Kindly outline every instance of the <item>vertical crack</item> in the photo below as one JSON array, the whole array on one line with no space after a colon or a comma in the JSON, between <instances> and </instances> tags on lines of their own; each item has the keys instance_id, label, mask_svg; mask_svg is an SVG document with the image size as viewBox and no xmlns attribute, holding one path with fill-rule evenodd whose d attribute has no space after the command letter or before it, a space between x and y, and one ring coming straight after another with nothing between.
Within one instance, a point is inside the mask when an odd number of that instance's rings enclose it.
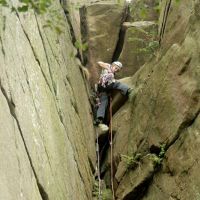
<instances>
[{"instance_id":1,"label":"vertical crack","mask_svg":"<svg viewBox=\"0 0 200 200\"><path fill-rule=\"evenodd\" d=\"M179 138L183 130L187 129L188 128L193 125L195 121L198 117L200 113L200 108L194 115L194 117L186 120L181 123L176 134L169 144L167 145L167 149L175 143Z\"/></svg>"},{"instance_id":2,"label":"vertical crack","mask_svg":"<svg viewBox=\"0 0 200 200\"><path fill-rule=\"evenodd\" d=\"M87 11L86 6L82 6L79 10L80 17L80 21L81 27L80 25L81 33L81 41L83 44L88 43L89 39L88 36L88 32L87 17ZM84 61L82 61L84 66L85 65L88 63L88 54L87 50L83 52L82 60Z\"/></svg>"},{"instance_id":3,"label":"vertical crack","mask_svg":"<svg viewBox=\"0 0 200 200\"><path fill-rule=\"evenodd\" d=\"M0 36L1 49L4 57L5 57L5 52L3 44L2 37Z\"/></svg>"},{"instance_id":4,"label":"vertical crack","mask_svg":"<svg viewBox=\"0 0 200 200\"><path fill-rule=\"evenodd\" d=\"M164 11L162 23L160 31L159 42L160 44L161 42L165 32L167 21L169 13L169 12L171 5L171 0L167 1L166 0L165 10Z\"/></svg>"},{"instance_id":5,"label":"vertical crack","mask_svg":"<svg viewBox=\"0 0 200 200\"><path fill-rule=\"evenodd\" d=\"M21 25L23 31L29 43L31 48L36 61L38 63L38 67L39 66L41 71L46 83L47 83L47 87L48 86L50 91L52 92L51 86L50 85L42 68L39 60L37 56L33 46L32 45L27 33L26 32L23 26L22 25L21 21L20 20L19 14L16 12L16 16L17 16Z\"/></svg>"},{"instance_id":6,"label":"vertical crack","mask_svg":"<svg viewBox=\"0 0 200 200\"><path fill-rule=\"evenodd\" d=\"M67 3L68 2L64 1L59 2L61 3L61 8L62 6L67 22L69 27L71 38L72 43L75 48L77 49L77 53L76 57L80 60L83 65L84 65L83 55L81 54L83 54L81 49L77 48L75 44L76 44L77 40L75 32L70 18L70 14L69 9L71 8L67 8Z\"/></svg>"},{"instance_id":7,"label":"vertical crack","mask_svg":"<svg viewBox=\"0 0 200 200\"><path fill-rule=\"evenodd\" d=\"M0 87L1 91L5 98L7 102L10 112L10 113L15 120L22 139L23 145L24 143L25 150L27 154L30 164L31 167L36 180L37 185L41 196L43 200L49 200L48 195L41 184L40 183L34 167L33 164L33 162L30 155L28 148L26 144L25 139L23 135L22 129L21 129L19 121L15 112L15 104L14 104L12 99L10 100L6 92L6 91L1 84L1 81L0 83Z\"/></svg>"},{"instance_id":8,"label":"vertical crack","mask_svg":"<svg viewBox=\"0 0 200 200\"><path fill-rule=\"evenodd\" d=\"M118 60L118 58L119 58L123 48L124 44L124 42L126 34L126 29L127 31L126 27L123 26L123 23L127 21L128 21L129 18L130 8L129 6L128 3L124 9L124 16L122 17L121 24L121 30L120 28L117 44L115 50L113 54L112 61Z\"/></svg>"},{"instance_id":9,"label":"vertical crack","mask_svg":"<svg viewBox=\"0 0 200 200\"><path fill-rule=\"evenodd\" d=\"M53 87L54 93L56 94L57 93L54 80L53 77L52 71L51 71L50 67L50 63L49 59L47 55L47 52L44 41L41 31L39 25L36 15L35 16L35 17L39 33L41 39L45 54L48 65L49 72L51 80Z\"/></svg>"}]
</instances>

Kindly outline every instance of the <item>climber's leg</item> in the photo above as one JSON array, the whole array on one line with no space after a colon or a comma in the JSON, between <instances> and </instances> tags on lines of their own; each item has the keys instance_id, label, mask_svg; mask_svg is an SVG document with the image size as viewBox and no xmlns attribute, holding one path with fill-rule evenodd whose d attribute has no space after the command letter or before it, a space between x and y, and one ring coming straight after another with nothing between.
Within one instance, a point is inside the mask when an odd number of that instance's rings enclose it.
<instances>
[{"instance_id":1,"label":"climber's leg","mask_svg":"<svg viewBox=\"0 0 200 200\"><path fill-rule=\"evenodd\" d=\"M109 89L113 89L120 90L123 95L127 95L128 93L129 87L127 85L120 82L117 82L117 81L113 83L108 86Z\"/></svg>"},{"instance_id":2,"label":"climber's leg","mask_svg":"<svg viewBox=\"0 0 200 200\"><path fill-rule=\"evenodd\" d=\"M97 111L97 119L101 119L103 120L105 116L106 109L108 105L108 96L106 92L102 92L104 93L100 93L100 103L99 107Z\"/></svg>"}]
</instances>

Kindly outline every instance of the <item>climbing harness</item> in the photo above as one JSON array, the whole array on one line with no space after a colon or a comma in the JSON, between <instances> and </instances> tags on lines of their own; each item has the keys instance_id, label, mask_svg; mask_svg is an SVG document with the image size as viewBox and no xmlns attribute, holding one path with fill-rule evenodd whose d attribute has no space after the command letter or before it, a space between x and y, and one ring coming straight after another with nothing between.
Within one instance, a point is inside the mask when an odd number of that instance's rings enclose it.
<instances>
[{"instance_id":1,"label":"climbing harness","mask_svg":"<svg viewBox=\"0 0 200 200\"><path fill-rule=\"evenodd\" d=\"M113 173L114 175L113 170L113 138L112 123L112 98L110 95L110 106L109 110L110 114L110 123L109 128L110 140L110 144L111 154L110 158L111 160L110 159L111 165L111 187L113 200L115 200L114 188Z\"/></svg>"}]
</instances>

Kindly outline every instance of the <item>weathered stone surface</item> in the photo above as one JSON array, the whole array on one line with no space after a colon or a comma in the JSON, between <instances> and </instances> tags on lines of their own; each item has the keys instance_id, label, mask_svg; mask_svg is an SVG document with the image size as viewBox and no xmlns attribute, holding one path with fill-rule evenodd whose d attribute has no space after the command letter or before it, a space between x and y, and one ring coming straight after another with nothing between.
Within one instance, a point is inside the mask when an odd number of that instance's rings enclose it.
<instances>
[{"instance_id":1,"label":"weathered stone surface","mask_svg":"<svg viewBox=\"0 0 200 200\"><path fill-rule=\"evenodd\" d=\"M149 21L157 21L159 16L158 6L159 6L160 1L158 0L132 0L130 4L130 21Z\"/></svg>"},{"instance_id":2,"label":"weathered stone surface","mask_svg":"<svg viewBox=\"0 0 200 200\"><path fill-rule=\"evenodd\" d=\"M113 115L117 112L128 99L128 97L123 95L118 91L117 90L113 90L112 93L112 111ZM131 77L126 77L128 78L125 78L117 80L118 81L125 84L130 87L132 86L132 81Z\"/></svg>"},{"instance_id":3,"label":"weathered stone surface","mask_svg":"<svg viewBox=\"0 0 200 200\"><path fill-rule=\"evenodd\" d=\"M112 58L118 41L119 32L120 30L125 8L123 3L99 3L93 4L89 6L82 8L81 15L83 26L86 29L82 31L83 37L83 42L88 42L88 49L87 54L88 66L90 71L92 75L92 82L97 82L98 76L100 69L97 65L97 61L112 62Z\"/></svg>"},{"instance_id":4,"label":"weathered stone surface","mask_svg":"<svg viewBox=\"0 0 200 200\"><path fill-rule=\"evenodd\" d=\"M72 38L73 43L76 44L77 48L78 48L79 56L82 62L83 60L83 52L81 48L81 30L80 19L80 15L79 10L83 5L88 4L92 1L90 0L61 0L61 3L66 15L66 20L67 18L68 23L70 26L70 30ZM79 48L78 46L79 44Z\"/></svg>"},{"instance_id":5,"label":"weathered stone surface","mask_svg":"<svg viewBox=\"0 0 200 200\"><path fill-rule=\"evenodd\" d=\"M132 84L138 88L137 95L133 102L127 102L114 116L113 129L115 133L114 144L114 169L119 172L120 155L134 156L139 153L143 157L149 154L159 154L161 150L161 145L165 145L165 158L163 162L163 168L153 172L155 174L152 183L147 183L150 187L148 191L144 197L138 195L133 184L129 191L124 189L123 196L121 192L125 184L130 183L129 172L133 177L137 177L137 168L134 170L127 170L123 178L118 178L120 181L116 191L117 199L149 199L153 200L158 199L190 199L194 200L199 198L199 169L199 163L198 159L199 151L197 147L199 144L199 134L200 130L199 125L200 99L200 62L199 58L200 50L200 35L199 10L200 0L192 1L193 5L192 13L185 27L184 37L181 43L179 39L176 41L175 35L179 32L174 31L168 32L171 46L169 47L163 46L164 50L158 57L142 67L135 75L132 80ZM143 186L143 181L140 179L140 191L146 188L146 182ZM178 16L179 7L175 6L171 8ZM148 168L144 166L140 176L143 176ZM179 1L179 5L183 8L184 2ZM173 21L170 15L168 21ZM186 10L192 7L184 7ZM178 20L182 21L181 16ZM168 26L165 30L169 30Z\"/></svg>"},{"instance_id":6,"label":"weathered stone surface","mask_svg":"<svg viewBox=\"0 0 200 200\"><path fill-rule=\"evenodd\" d=\"M200 117L198 116L195 120L192 125L185 129L181 134L180 138L168 149L165 162L163 163L164 167L163 168L162 173L158 173L153 180L152 186L150 186L149 191L144 199L152 200L156 198L159 199L164 197L164 199L178 199L185 200L189 199L194 200L198 199L200 195L199 190L200 192L200 183L199 176L200 178L199 165L199 150L198 152L200 140L199 138L200 136Z\"/></svg>"},{"instance_id":7,"label":"weathered stone surface","mask_svg":"<svg viewBox=\"0 0 200 200\"><path fill-rule=\"evenodd\" d=\"M148 21L137 21L139 22L134 22L132 23L128 22L124 22L123 24L123 28L126 29L125 37L122 51L120 55L119 60L123 63L124 67L123 68L117 77L121 78L124 77L133 75L141 66L153 56L155 50L158 43L157 40L157 27L156 23Z\"/></svg>"},{"instance_id":8,"label":"weathered stone surface","mask_svg":"<svg viewBox=\"0 0 200 200\"><path fill-rule=\"evenodd\" d=\"M23 139L21 136L18 125L15 119L12 115L5 96L0 89L0 119L1 123L0 130L0 160L1 158L0 167L0 199L10 200L17 199L29 199L42 200L36 181L33 170L29 161L26 150L24 146Z\"/></svg>"},{"instance_id":9,"label":"weathered stone surface","mask_svg":"<svg viewBox=\"0 0 200 200\"><path fill-rule=\"evenodd\" d=\"M118 200L125 199L139 199L143 194L145 186L144 185L146 181L147 183L151 180L154 173L154 168L155 166L153 162L150 158L147 157L139 163L137 167L134 171L132 170L127 170L127 173L125 174L120 182L116 191L116 195Z\"/></svg>"},{"instance_id":10,"label":"weathered stone surface","mask_svg":"<svg viewBox=\"0 0 200 200\"><path fill-rule=\"evenodd\" d=\"M1 175L0 181L1 187L1 197L6 200L21 199L29 200L35 199L64 200L68 199L77 200L77 199L84 200L92 199L92 171L91 167L95 165L95 148L94 143L95 139L90 105L89 104L84 81L80 69L80 63L75 58L74 52L76 52L72 44L69 28L66 22L62 35L58 35L56 31L43 27L46 23L42 17L36 15L30 11L24 14L20 13L10 13L10 9L1 8L0 27L0 59L1 63L0 72L0 79L1 91L0 101L2 105L0 121L1 125L0 134L2 144L0 157L1 161L0 167ZM54 0L54 7L65 20L64 14L59 2Z\"/></svg>"},{"instance_id":11,"label":"weathered stone surface","mask_svg":"<svg viewBox=\"0 0 200 200\"><path fill-rule=\"evenodd\" d=\"M166 49L170 47L173 43L175 40L176 42L177 43L182 43L185 38L186 35L184 34L188 28L188 23L190 18L193 11L193 5L194 1L193 0L189 1L186 0L178 1L165 0L161 2L161 12L159 20L159 32L161 39L162 43L162 47Z\"/></svg>"}]
</instances>

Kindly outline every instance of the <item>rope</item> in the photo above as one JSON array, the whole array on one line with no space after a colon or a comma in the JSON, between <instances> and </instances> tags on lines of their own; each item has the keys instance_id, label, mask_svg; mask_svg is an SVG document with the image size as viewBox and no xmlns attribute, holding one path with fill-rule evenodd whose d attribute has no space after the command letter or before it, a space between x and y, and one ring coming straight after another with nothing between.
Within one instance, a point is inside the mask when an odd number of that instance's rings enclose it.
<instances>
[{"instance_id":1,"label":"rope","mask_svg":"<svg viewBox=\"0 0 200 200\"><path fill-rule=\"evenodd\" d=\"M96 147L97 161L97 168L98 182L98 200L102 200L102 196L101 185L100 170L100 162L99 147L98 133L96 130L96 139L97 137L96 142Z\"/></svg>"},{"instance_id":2,"label":"rope","mask_svg":"<svg viewBox=\"0 0 200 200\"><path fill-rule=\"evenodd\" d=\"M110 112L110 125L109 129L110 135L110 142L111 156L110 160L111 164L111 184L112 194L113 200L115 200L114 188L113 177L113 135L112 131L113 133L112 128L112 98L110 95L110 110L109 108Z\"/></svg>"}]
</instances>

